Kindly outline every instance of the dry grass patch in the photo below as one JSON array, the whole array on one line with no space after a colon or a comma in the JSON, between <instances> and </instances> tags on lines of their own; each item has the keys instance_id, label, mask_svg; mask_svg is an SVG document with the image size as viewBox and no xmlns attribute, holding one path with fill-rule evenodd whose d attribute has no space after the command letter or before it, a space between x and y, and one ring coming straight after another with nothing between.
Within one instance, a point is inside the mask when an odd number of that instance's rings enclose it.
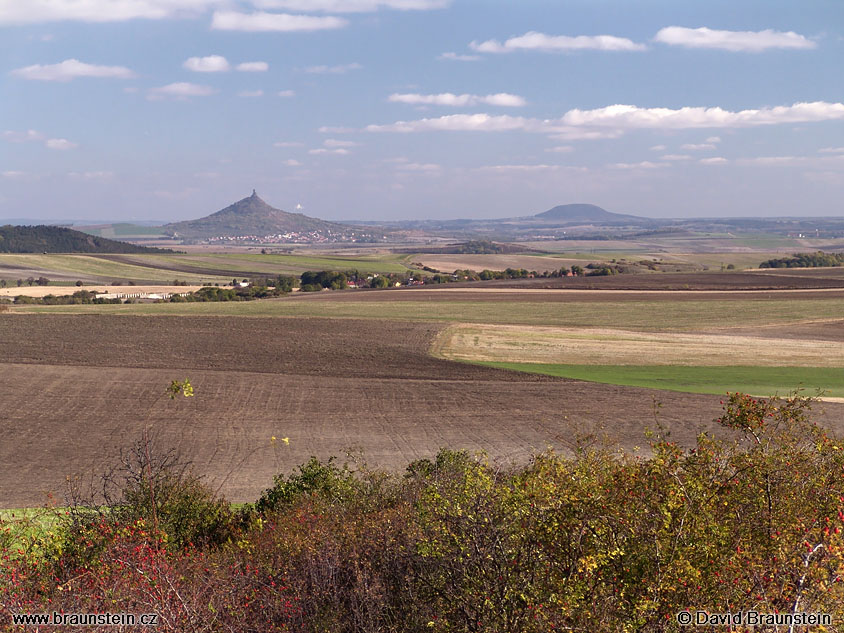
<instances>
[{"instance_id":1,"label":"dry grass patch","mask_svg":"<svg viewBox=\"0 0 844 633\"><path fill-rule=\"evenodd\" d=\"M723 366L746 365L816 367L844 367L844 343L825 341L715 334L635 332L617 329L589 328L562 328L527 326L460 324L449 327L441 333L434 344L434 353L443 358L466 361L596 365L684 365Z\"/></svg>"}]
</instances>

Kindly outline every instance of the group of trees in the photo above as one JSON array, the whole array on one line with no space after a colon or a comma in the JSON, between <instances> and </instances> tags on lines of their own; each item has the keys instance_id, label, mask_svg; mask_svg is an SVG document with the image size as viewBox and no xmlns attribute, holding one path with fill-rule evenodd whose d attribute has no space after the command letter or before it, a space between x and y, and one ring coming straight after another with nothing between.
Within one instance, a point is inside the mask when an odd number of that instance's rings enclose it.
<instances>
[{"instance_id":1,"label":"group of trees","mask_svg":"<svg viewBox=\"0 0 844 633\"><path fill-rule=\"evenodd\" d=\"M50 284L50 280L48 278L41 276L37 278L30 276L26 280L22 279L17 279L16 282L17 287L22 287L25 283L29 286L37 285L41 286L45 286ZM6 288L9 282L5 279L0 279L0 288Z\"/></svg>"},{"instance_id":2,"label":"group of trees","mask_svg":"<svg viewBox=\"0 0 844 633\"><path fill-rule=\"evenodd\" d=\"M566 277L570 272L574 275L595 274L614 274L618 268L609 265L597 267L595 271L587 271L582 267L575 265L570 269L565 267L557 270L540 272L519 268L509 268L499 271L485 269L479 272L467 269L459 269L451 273L445 273L426 266L424 270L434 274L419 276L412 273L387 273L366 276L355 270L339 272L335 271L305 272L300 276L300 289L306 292L327 289L337 290L347 288L351 281L358 287L384 288L407 284L414 279L425 285L473 281L481 281L511 279ZM611 268L612 273L603 271Z\"/></svg>"},{"instance_id":3,"label":"group of trees","mask_svg":"<svg viewBox=\"0 0 844 633\"><path fill-rule=\"evenodd\" d=\"M305 292L316 291L327 289L339 290L347 288L349 280L356 281L359 274L355 271L336 272L338 271L307 271L301 274L299 282L301 291Z\"/></svg>"},{"instance_id":4,"label":"group of trees","mask_svg":"<svg viewBox=\"0 0 844 633\"><path fill-rule=\"evenodd\" d=\"M722 418L724 437L703 436L688 450L657 434L651 438L650 457L633 457L585 438L571 458L547 451L520 467L501 467L465 452L442 450L435 459L412 462L401 476L312 459L290 475L279 475L255 504L235 511L187 471L136 446L127 477L114 477L124 488L105 505L78 506L61 515L50 536L11 531L0 525L0 614L43 611L159 613L161 631L261 630L266 631L543 633L556 630L609 632L678 630L676 615L685 610L727 613L752 610L768 614L825 613L839 624L844 616L844 451L840 442L809 421L804 399L762 400L731 393Z\"/></svg>"},{"instance_id":5,"label":"group of trees","mask_svg":"<svg viewBox=\"0 0 844 633\"><path fill-rule=\"evenodd\" d=\"M836 253L826 253L822 251L818 251L814 253L796 253L789 257L770 259L761 263L759 268L792 268L815 267L837 267L844 264L844 254Z\"/></svg>"},{"instance_id":6,"label":"group of trees","mask_svg":"<svg viewBox=\"0 0 844 633\"><path fill-rule=\"evenodd\" d=\"M42 297L34 297L23 295L19 295L14 298L15 305L68 305L91 304L119 304L123 301L118 298L106 298L97 296L96 292L81 290L75 292L71 295L57 295L49 294Z\"/></svg>"},{"instance_id":7,"label":"group of trees","mask_svg":"<svg viewBox=\"0 0 844 633\"><path fill-rule=\"evenodd\" d=\"M282 296L292 291L298 281L294 276L278 275L277 277L254 280L248 286L241 286L234 280L231 288L215 286L207 286L187 295L174 294L170 298L170 302L245 301L264 298Z\"/></svg>"}]
</instances>

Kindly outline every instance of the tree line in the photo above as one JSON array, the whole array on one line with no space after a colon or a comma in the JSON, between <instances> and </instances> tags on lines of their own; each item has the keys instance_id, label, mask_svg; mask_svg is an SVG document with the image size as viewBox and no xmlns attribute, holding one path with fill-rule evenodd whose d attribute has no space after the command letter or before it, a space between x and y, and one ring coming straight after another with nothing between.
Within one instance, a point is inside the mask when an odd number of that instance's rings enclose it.
<instances>
[{"instance_id":1,"label":"tree line","mask_svg":"<svg viewBox=\"0 0 844 633\"><path fill-rule=\"evenodd\" d=\"M826 253L822 251L818 251L814 253L796 253L789 257L770 259L760 263L759 268L793 268L816 267L837 267L844 264L844 254L838 253Z\"/></svg>"}]
</instances>

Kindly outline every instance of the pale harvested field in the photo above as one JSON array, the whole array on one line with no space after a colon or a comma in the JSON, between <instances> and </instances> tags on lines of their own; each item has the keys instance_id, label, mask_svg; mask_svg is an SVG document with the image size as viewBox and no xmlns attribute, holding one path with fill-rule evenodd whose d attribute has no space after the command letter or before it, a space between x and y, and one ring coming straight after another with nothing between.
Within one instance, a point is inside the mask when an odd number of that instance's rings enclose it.
<instances>
[{"instance_id":1,"label":"pale harvested field","mask_svg":"<svg viewBox=\"0 0 844 633\"><path fill-rule=\"evenodd\" d=\"M140 293L146 294L153 293L176 293L193 292L203 287L198 285L190 286L142 286L138 285L134 286L126 285L117 286L105 285L85 285L81 287L73 286L27 286L0 288L0 297L13 297L21 295L31 297L43 297L49 295L54 295L58 296L69 295L81 290L100 293L125 293L129 294Z\"/></svg>"},{"instance_id":2,"label":"pale harvested field","mask_svg":"<svg viewBox=\"0 0 844 633\"><path fill-rule=\"evenodd\" d=\"M725 366L749 364L764 366L820 367L844 368L844 342L839 341L753 336L736 334L649 333L603 328L560 328L528 326L460 324L448 327L438 337L435 348L436 354L446 359L469 361L596 365L680 365Z\"/></svg>"}]
</instances>

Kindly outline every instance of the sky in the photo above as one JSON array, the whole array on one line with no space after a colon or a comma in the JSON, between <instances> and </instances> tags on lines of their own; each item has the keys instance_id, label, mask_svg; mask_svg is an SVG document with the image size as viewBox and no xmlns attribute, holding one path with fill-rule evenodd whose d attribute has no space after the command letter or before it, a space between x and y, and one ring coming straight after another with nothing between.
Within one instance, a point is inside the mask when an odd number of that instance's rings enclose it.
<instances>
[{"instance_id":1,"label":"sky","mask_svg":"<svg viewBox=\"0 0 844 633\"><path fill-rule=\"evenodd\" d=\"M271 205L321 218L381 220L513 217L533 214L563 203L593 203L612 211L661 218L844 215L844 4L839 0L385 0L0 0L0 218L100 221L174 221L204 216L256 191Z\"/></svg>"}]
</instances>

